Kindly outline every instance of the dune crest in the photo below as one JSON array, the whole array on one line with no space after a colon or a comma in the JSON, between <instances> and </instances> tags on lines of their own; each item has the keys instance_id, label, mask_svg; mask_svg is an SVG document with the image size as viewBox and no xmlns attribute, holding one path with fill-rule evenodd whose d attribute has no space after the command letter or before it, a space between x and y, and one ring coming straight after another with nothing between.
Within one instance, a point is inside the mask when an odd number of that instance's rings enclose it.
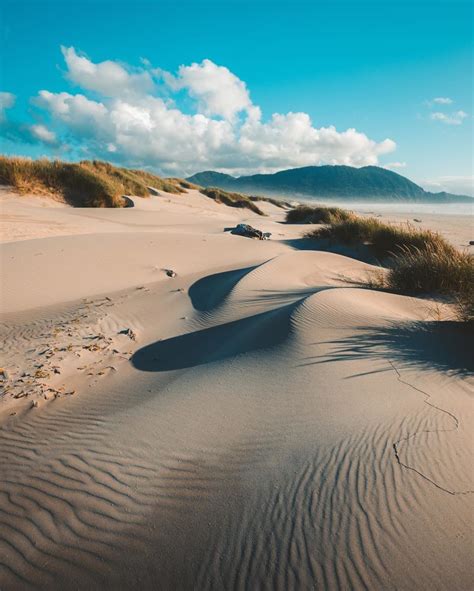
<instances>
[{"instance_id":1,"label":"dune crest","mask_svg":"<svg viewBox=\"0 0 474 591\"><path fill-rule=\"evenodd\" d=\"M473 540L472 407L472 361L466 351L467 336L455 322L441 322L449 313L449 306L434 306L427 300L369 290L360 286L374 267L339 254L296 249L299 229L281 224L283 213L266 203L267 219L208 201L191 192L186 196L153 197L131 209L110 211L55 209L63 234L3 244L4 272L9 281L2 295L4 356L10 372L5 387L19 391L22 379L57 388L59 396L32 395L15 399L7 394L1 401L0 461L0 587L7 589L149 589L159 584L164 589L468 589L474 576L468 540ZM261 242L230 235L223 227L246 221L273 233L274 240ZM30 217L46 215L30 206Z\"/></svg>"}]
</instances>

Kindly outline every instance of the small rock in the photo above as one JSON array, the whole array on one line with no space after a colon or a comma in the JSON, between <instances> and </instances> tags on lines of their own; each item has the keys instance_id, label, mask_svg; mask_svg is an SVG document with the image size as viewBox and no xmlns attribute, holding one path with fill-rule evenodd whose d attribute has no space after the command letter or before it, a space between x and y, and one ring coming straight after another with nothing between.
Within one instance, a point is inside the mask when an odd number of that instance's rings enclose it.
<instances>
[{"instance_id":1,"label":"small rock","mask_svg":"<svg viewBox=\"0 0 474 591\"><path fill-rule=\"evenodd\" d=\"M469 241L469 245L472 246L474 246L474 240L470 240L472 241Z\"/></svg>"},{"instance_id":2,"label":"small rock","mask_svg":"<svg viewBox=\"0 0 474 591\"><path fill-rule=\"evenodd\" d=\"M413 221L419 223L423 222L422 221L421 219L414 218Z\"/></svg>"},{"instance_id":3,"label":"small rock","mask_svg":"<svg viewBox=\"0 0 474 591\"><path fill-rule=\"evenodd\" d=\"M165 269L165 272L167 276L173 278L177 276L176 272L170 269Z\"/></svg>"},{"instance_id":4,"label":"small rock","mask_svg":"<svg viewBox=\"0 0 474 591\"><path fill-rule=\"evenodd\" d=\"M251 238L255 238L261 240L269 240L272 234L268 232L263 232L249 225L245 224L238 224L235 228L231 229L231 234Z\"/></svg>"},{"instance_id":5,"label":"small rock","mask_svg":"<svg viewBox=\"0 0 474 591\"><path fill-rule=\"evenodd\" d=\"M38 406L38 402L36 401L32 401L31 406L31 408L37 408Z\"/></svg>"}]
</instances>

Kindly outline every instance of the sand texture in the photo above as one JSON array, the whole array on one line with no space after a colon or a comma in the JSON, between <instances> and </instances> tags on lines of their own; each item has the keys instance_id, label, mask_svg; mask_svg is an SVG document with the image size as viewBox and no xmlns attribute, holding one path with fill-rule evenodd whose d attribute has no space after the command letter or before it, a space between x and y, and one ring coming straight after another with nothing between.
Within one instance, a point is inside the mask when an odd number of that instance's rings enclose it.
<instances>
[{"instance_id":1,"label":"sand texture","mask_svg":"<svg viewBox=\"0 0 474 591\"><path fill-rule=\"evenodd\" d=\"M229 590L417 590L468 591L474 583L472 354L467 333L449 320L450 308L425 300L364 289L361 285L375 267L341 254L308 250L300 226L283 224L284 210L265 203L266 217L220 205L193 191L185 195L135 199L135 208L119 210L72 209L46 200L2 195L2 357L4 392L0 405L0 590L95 590ZM272 241L249 240L223 231L243 221L272 234Z\"/></svg>"}]
</instances>

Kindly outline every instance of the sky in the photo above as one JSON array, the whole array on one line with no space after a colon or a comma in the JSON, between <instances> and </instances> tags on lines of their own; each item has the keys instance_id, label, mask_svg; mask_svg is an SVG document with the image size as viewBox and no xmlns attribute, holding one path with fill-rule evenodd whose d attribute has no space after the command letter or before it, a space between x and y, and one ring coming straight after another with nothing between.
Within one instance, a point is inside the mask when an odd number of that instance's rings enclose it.
<instances>
[{"instance_id":1,"label":"sky","mask_svg":"<svg viewBox=\"0 0 474 591\"><path fill-rule=\"evenodd\" d=\"M127 166L149 168L165 175L186 176L202 170L219 170L236 176L318 164L380 165L405 175L429 190L473 194L473 1L448 0L345 0L293 0L147 1L0 1L0 149L2 153L73 160L99 158Z\"/></svg>"}]
</instances>

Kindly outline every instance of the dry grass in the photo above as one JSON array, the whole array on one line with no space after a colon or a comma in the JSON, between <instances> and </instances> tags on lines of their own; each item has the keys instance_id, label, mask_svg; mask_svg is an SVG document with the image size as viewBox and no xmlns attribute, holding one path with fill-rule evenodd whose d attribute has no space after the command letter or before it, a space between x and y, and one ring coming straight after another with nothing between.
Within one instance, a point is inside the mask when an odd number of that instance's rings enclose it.
<instances>
[{"instance_id":1,"label":"dry grass","mask_svg":"<svg viewBox=\"0 0 474 591\"><path fill-rule=\"evenodd\" d=\"M218 188L209 187L211 188L201 188L200 192L208 197L213 199L218 203L222 203L231 207L242 208L246 208L260 215L265 215L248 196L238 193L228 192Z\"/></svg>"},{"instance_id":2,"label":"dry grass","mask_svg":"<svg viewBox=\"0 0 474 591\"><path fill-rule=\"evenodd\" d=\"M290 203L286 201L274 198L262 196L249 196L249 199L254 202L267 202L272 204L276 206L277 207L284 209L290 208L292 207Z\"/></svg>"},{"instance_id":3,"label":"dry grass","mask_svg":"<svg viewBox=\"0 0 474 591\"><path fill-rule=\"evenodd\" d=\"M309 238L322 238L352 246L363 244L368 245L376 255L383 258L389 256L395 255L404 249L422 249L429 245L434 249L441 251L447 249L451 252L455 249L450 245L437 233L427 230L419 230L408 224L402 225L390 225L375 218L366 218L350 214L346 219L330 221L327 226L310 231L305 236Z\"/></svg>"},{"instance_id":4,"label":"dry grass","mask_svg":"<svg viewBox=\"0 0 474 591\"><path fill-rule=\"evenodd\" d=\"M145 171L117 167L105 162L95 160L72 163L44 159L34 160L24 158L0 156L0 184L12 186L21 193L33 193L55 196L74 206L83 207L124 207L128 203L121 195L130 195L146 197L150 194L148 187L176 194L185 192L184 181L173 179L165 179Z\"/></svg>"},{"instance_id":5,"label":"dry grass","mask_svg":"<svg viewBox=\"0 0 474 591\"><path fill-rule=\"evenodd\" d=\"M330 221L327 226L308 232L305 237L314 238L325 238L331 241L355 246L363 244L367 245L380 257L385 259L388 272L374 275L367 283L369 287L386 289L400 293L419 294L437 294L447 296L456 304L459 319L468 322L474 322L474 256L458 250L444 239L440 234L427 230L420 230L408 225L389 225L375 218L364 218L349 214L347 219Z\"/></svg>"},{"instance_id":6,"label":"dry grass","mask_svg":"<svg viewBox=\"0 0 474 591\"><path fill-rule=\"evenodd\" d=\"M343 209L336 207L329 207L300 205L287 213L285 222L294 224L298 223L309 224L330 224L336 222L349 221L354 215Z\"/></svg>"}]
</instances>

